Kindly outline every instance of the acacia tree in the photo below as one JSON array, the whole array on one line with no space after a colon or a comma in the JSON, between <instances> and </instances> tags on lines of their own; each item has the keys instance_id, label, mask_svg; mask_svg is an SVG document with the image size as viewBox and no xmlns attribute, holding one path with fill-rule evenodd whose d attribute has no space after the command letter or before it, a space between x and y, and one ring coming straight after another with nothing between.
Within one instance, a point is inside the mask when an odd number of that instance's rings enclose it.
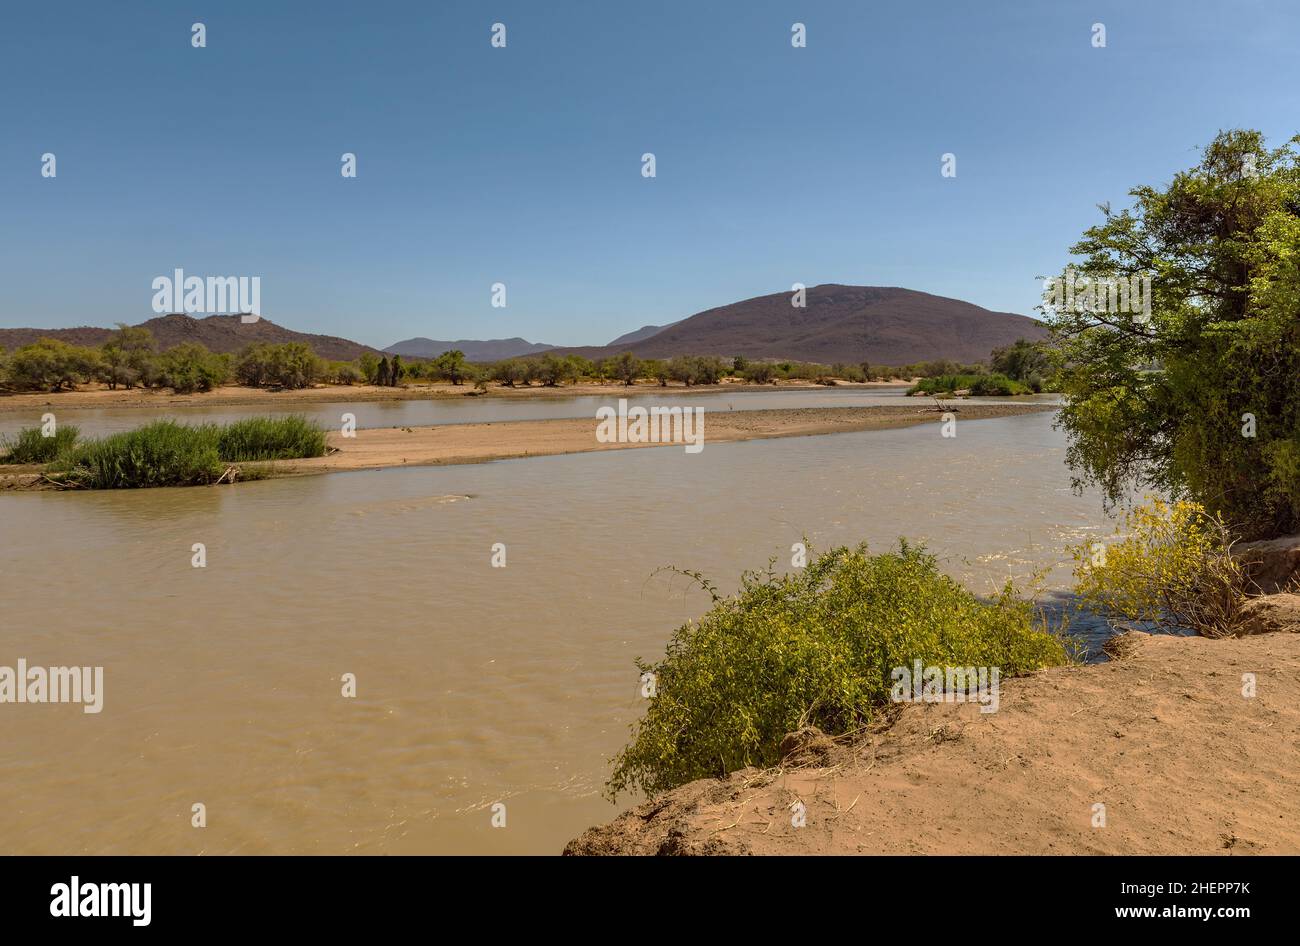
<instances>
[{"instance_id":1,"label":"acacia tree","mask_svg":"<svg viewBox=\"0 0 1300 946\"><path fill-rule=\"evenodd\" d=\"M1300 136L1271 151L1258 131L1221 131L1193 169L1177 174L1167 187L1136 187L1134 207L1115 213L1103 204L1104 222L1087 230L1070 251L1083 259L1077 272L1091 279L1150 277L1149 306L1116 306L1113 298L1042 306L1052 330L1064 404L1059 422L1069 435L1068 459L1076 486L1098 485L1112 506L1145 489L1195 499L1231 522L1250 538L1300 530L1300 153Z\"/></svg>"},{"instance_id":2,"label":"acacia tree","mask_svg":"<svg viewBox=\"0 0 1300 946\"><path fill-rule=\"evenodd\" d=\"M612 359L610 365L611 371L615 379L623 382L625 386L632 386L641 373L642 365L630 351L624 351Z\"/></svg>"},{"instance_id":3,"label":"acacia tree","mask_svg":"<svg viewBox=\"0 0 1300 946\"><path fill-rule=\"evenodd\" d=\"M101 372L102 368L98 350L71 345L55 338L43 337L32 343L21 347L10 356L6 370L8 382L18 389L58 391L64 388L74 388L77 384L91 380Z\"/></svg>"},{"instance_id":4,"label":"acacia tree","mask_svg":"<svg viewBox=\"0 0 1300 946\"><path fill-rule=\"evenodd\" d=\"M158 373L155 340L150 330L141 326L131 326L119 321L116 332L101 346L101 357L103 364L103 379L112 391L120 383L129 390L137 384L147 385L158 380Z\"/></svg>"},{"instance_id":5,"label":"acacia tree","mask_svg":"<svg viewBox=\"0 0 1300 946\"><path fill-rule=\"evenodd\" d=\"M463 352L459 350L451 350L438 355L433 364L434 370L438 377L447 379L454 385L462 385L468 370Z\"/></svg>"}]
</instances>

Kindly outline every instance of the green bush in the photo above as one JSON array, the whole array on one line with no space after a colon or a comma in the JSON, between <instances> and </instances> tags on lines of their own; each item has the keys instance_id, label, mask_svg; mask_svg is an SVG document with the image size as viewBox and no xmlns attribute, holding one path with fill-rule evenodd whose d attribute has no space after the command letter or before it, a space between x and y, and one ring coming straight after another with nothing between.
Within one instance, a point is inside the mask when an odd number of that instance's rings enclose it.
<instances>
[{"instance_id":1,"label":"green bush","mask_svg":"<svg viewBox=\"0 0 1300 946\"><path fill-rule=\"evenodd\" d=\"M963 373L924 378L917 382L908 392L929 394L952 393L959 390L965 390L976 396L1008 396L1034 393L1032 387L999 374L978 374Z\"/></svg>"},{"instance_id":2,"label":"green bush","mask_svg":"<svg viewBox=\"0 0 1300 946\"><path fill-rule=\"evenodd\" d=\"M962 375L950 374L923 378L911 387L908 392L909 394L918 393L930 394L951 393L957 390L969 390L977 379L975 375Z\"/></svg>"},{"instance_id":3,"label":"green bush","mask_svg":"<svg viewBox=\"0 0 1300 946\"><path fill-rule=\"evenodd\" d=\"M299 414L281 417L251 417L217 428L217 448L220 459L229 462L290 459L325 455L326 436L319 426Z\"/></svg>"},{"instance_id":4,"label":"green bush","mask_svg":"<svg viewBox=\"0 0 1300 946\"><path fill-rule=\"evenodd\" d=\"M1012 379L1000 374L989 374L978 377L974 380L970 387L971 394L975 396L1008 396L1032 394L1034 389L1029 385Z\"/></svg>"},{"instance_id":5,"label":"green bush","mask_svg":"<svg viewBox=\"0 0 1300 946\"><path fill-rule=\"evenodd\" d=\"M54 435L46 437L39 428L22 428L14 438L0 438L0 456L6 464L44 464L53 461L59 454L72 447L79 434L79 429L72 425L57 426Z\"/></svg>"},{"instance_id":6,"label":"green bush","mask_svg":"<svg viewBox=\"0 0 1300 946\"><path fill-rule=\"evenodd\" d=\"M1080 606L1105 617L1118 629L1129 629L1124 622L1151 623L1172 629L1189 628L1206 637L1222 637L1239 634L1247 616L1242 609L1252 585L1246 568L1232 553L1231 533L1221 519L1207 513L1199 504L1183 501L1169 503L1152 498L1129 510L1111 542L1082 545L1072 549L1076 564L1076 592Z\"/></svg>"},{"instance_id":7,"label":"green bush","mask_svg":"<svg viewBox=\"0 0 1300 946\"><path fill-rule=\"evenodd\" d=\"M872 720L889 700L891 670L920 660L927 666L997 666L1004 677L1067 661L1063 643L1045 630L1031 603L1018 598L1009 583L995 599L985 602L939 572L934 557L903 542L895 552L872 556L865 547L833 549L793 574L779 576L770 571L745 573L738 596L719 599L699 623L688 623L675 632L660 663L636 662L642 673L654 673L657 691L644 717L633 727L631 743L615 758L608 795L639 789L652 795L699 777L718 776L746 766L776 764L782 735L810 723L833 735L855 731Z\"/></svg>"}]
</instances>

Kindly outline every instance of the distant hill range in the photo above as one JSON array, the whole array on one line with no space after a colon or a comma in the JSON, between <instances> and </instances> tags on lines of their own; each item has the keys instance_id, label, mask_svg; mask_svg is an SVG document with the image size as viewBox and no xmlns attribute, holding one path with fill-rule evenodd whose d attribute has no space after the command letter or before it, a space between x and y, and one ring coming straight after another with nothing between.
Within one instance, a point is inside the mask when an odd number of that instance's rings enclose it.
<instances>
[{"instance_id":1,"label":"distant hill range","mask_svg":"<svg viewBox=\"0 0 1300 946\"><path fill-rule=\"evenodd\" d=\"M433 358L447 351L460 350L469 362L488 362L543 352L555 348L548 344L532 343L519 337L505 339L441 341L420 337L416 337L390 345L383 350L390 354L428 358Z\"/></svg>"},{"instance_id":2,"label":"distant hill range","mask_svg":"<svg viewBox=\"0 0 1300 946\"><path fill-rule=\"evenodd\" d=\"M806 290L806 307L794 308L789 291L767 295L703 311L673 324L646 326L599 347L556 347L519 338L446 341L417 337L390 346L382 351L343 338L297 332L266 320L244 324L239 315L215 315L197 319L183 314L164 315L140 324L152 332L161 350L193 340L217 352L234 352L253 342L304 342L326 359L351 361L366 352L428 358L458 348L471 362L487 362L551 351L597 359L629 351L642 358L664 358L679 355L744 356L751 359L784 359L832 364L839 362L898 366L942 358L967 363L987 359L992 350L1022 338L1037 340L1047 336L1047 329L1034 319L1016 314L991 311L963 301L900 288L825 284ZM65 329L0 328L0 345L11 351L47 335L77 345L100 345L111 335L111 328L82 327Z\"/></svg>"},{"instance_id":3,"label":"distant hill range","mask_svg":"<svg viewBox=\"0 0 1300 946\"><path fill-rule=\"evenodd\" d=\"M264 318L252 323L242 323L240 315L215 315L199 318L183 314L170 314L148 320L139 325L151 331L161 351L184 342L199 342L216 353L235 352L252 343L263 342L278 344L289 342L302 342L307 344L321 357L332 360L353 361L366 352L381 353L376 349L339 337L297 332L278 325ZM11 351L43 337L52 337L74 345L99 346L111 336L113 328L79 327L64 329L44 329L26 328L0 329L0 345Z\"/></svg>"},{"instance_id":4,"label":"distant hill range","mask_svg":"<svg viewBox=\"0 0 1300 946\"><path fill-rule=\"evenodd\" d=\"M533 343L519 337L503 339L442 341L419 337L392 344L383 350L387 353L418 357L433 358L447 351L460 350L469 362L490 362L509 358L526 356L553 350L558 346L541 343ZM664 325L648 325L637 330L618 337L605 347L615 348L642 341L670 326Z\"/></svg>"},{"instance_id":5,"label":"distant hill range","mask_svg":"<svg viewBox=\"0 0 1300 946\"><path fill-rule=\"evenodd\" d=\"M753 359L786 359L830 364L867 362L895 366L943 358L967 363L987 359L992 350L1020 339L1045 339L1048 330L1033 318L1011 313L994 312L963 301L900 288L826 284L807 289L805 308L793 307L791 292L781 292L710 309L629 342L628 335L608 346L556 349L557 354L576 353L592 359L630 351L641 358L663 358L681 354L731 356L740 355Z\"/></svg>"},{"instance_id":6,"label":"distant hill range","mask_svg":"<svg viewBox=\"0 0 1300 946\"><path fill-rule=\"evenodd\" d=\"M664 330L680 323L676 322L665 325L648 325L637 330L618 337L609 343L610 347L629 345L646 340Z\"/></svg>"}]
</instances>

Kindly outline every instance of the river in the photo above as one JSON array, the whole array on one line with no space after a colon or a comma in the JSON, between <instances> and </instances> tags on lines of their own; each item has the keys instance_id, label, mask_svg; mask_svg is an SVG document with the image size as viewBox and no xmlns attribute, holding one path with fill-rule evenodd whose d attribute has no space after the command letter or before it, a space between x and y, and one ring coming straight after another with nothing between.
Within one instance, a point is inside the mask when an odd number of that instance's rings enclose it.
<instances>
[{"instance_id":1,"label":"river","mask_svg":"<svg viewBox=\"0 0 1300 946\"><path fill-rule=\"evenodd\" d=\"M354 414L357 428L420 426L562 418L593 417L600 406L617 406L618 396L508 396L441 397L418 400L349 401L341 396L338 400L290 402L289 408L272 405L186 406L173 416L187 423L224 423L255 414L302 413L327 429L340 427L343 413ZM774 389L770 392L696 391L683 395L680 388L663 394L647 393L645 387L637 387L633 403L645 406L699 406L707 411L746 410L799 407L848 407L902 404L907 385L866 389L841 387ZM39 426L44 412L54 412L57 423L76 425L83 436L97 436L132 429L160 416L157 408L61 408L56 394L50 396L49 406L32 407L29 411L0 411L0 436L12 435L21 428ZM1054 394L1015 398L969 398L965 403L1056 402ZM932 403L928 398L916 403Z\"/></svg>"},{"instance_id":2,"label":"river","mask_svg":"<svg viewBox=\"0 0 1300 946\"><path fill-rule=\"evenodd\" d=\"M0 704L0 849L8 853L557 853L568 839L620 810L599 796L609 763L642 707L634 657L658 658L673 628L707 610L708 595L657 569L665 564L700 570L731 592L740 570L789 559L791 544L806 536L818 547L864 540L883 550L904 534L939 554L947 571L982 593L1007 578L1049 568L1048 590L1066 586L1065 546L1111 530L1096 495L1071 493L1062 436L1047 413L963 423L956 438L940 438L937 426L712 445L696 456L672 449L565 455L465 466L396 469L252 482L232 487L109 492L0 494L0 664L104 666L104 710L86 715L78 705ZM454 417L582 416L595 408L585 403L467 400ZM446 421L446 401L356 405L363 426ZM747 406L767 407L769 395L729 396ZM493 543L505 544L506 568L491 567ZM341 696L342 675L355 674L357 697ZM206 545L206 568L192 568L193 544ZM205 805L207 827L191 827L193 805ZM492 827L492 805L505 804L505 827ZM92 424L109 430L111 411Z\"/></svg>"}]
</instances>

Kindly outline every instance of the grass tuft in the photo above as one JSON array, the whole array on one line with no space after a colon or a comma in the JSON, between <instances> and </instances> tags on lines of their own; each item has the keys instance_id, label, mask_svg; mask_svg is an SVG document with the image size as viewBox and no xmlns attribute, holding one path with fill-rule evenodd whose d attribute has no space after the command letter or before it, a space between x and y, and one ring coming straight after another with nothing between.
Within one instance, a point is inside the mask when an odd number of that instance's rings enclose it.
<instances>
[{"instance_id":1,"label":"grass tuft","mask_svg":"<svg viewBox=\"0 0 1300 946\"><path fill-rule=\"evenodd\" d=\"M326 447L325 433L319 426L299 414L280 417L250 417L219 428L218 449L221 459L230 462L305 458L324 455Z\"/></svg>"},{"instance_id":2,"label":"grass tuft","mask_svg":"<svg viewBox=\"0 0 1300 946\"><path fill-rule=\"evenodd\" d=\"M50 463L60 454L71 448L75 443L79 435L79 429L72 425L57 426L53 436L45 436L39 428L22 428L12 440L8 437L0 438L0 462L12 464L37 464Z\"/></svg>"}]
</instances>

